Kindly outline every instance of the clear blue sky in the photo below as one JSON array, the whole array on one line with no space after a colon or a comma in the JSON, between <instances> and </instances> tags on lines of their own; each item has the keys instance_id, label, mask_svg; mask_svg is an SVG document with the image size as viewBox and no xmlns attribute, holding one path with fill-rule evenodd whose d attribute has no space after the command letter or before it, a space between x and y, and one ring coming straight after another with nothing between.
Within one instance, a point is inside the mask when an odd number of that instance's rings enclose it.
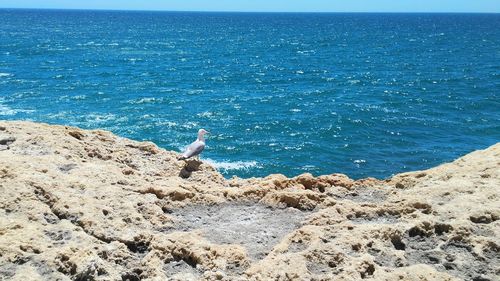
<instances>
[{"instance_id":1,"label":"clear blue sky","mask_svg":"<svg viewBox=\"0 0 500 281\"><path fill-rule=\"evenodd\" d=\"M158 10L181 11L251 11L270 12L274 11L291 12L487 12L500 13L500 0L106 0L0 0L0 8L48 8L71 9L106 9L129 10Z\"/></svg>"}]
</instances>

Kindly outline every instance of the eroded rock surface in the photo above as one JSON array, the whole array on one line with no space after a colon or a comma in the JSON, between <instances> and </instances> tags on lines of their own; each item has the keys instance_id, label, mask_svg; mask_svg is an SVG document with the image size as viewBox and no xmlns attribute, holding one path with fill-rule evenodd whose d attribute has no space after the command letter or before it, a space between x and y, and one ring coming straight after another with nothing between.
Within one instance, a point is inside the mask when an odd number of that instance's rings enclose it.
<instances>
[{"instance_id":1,"label":"eroded rock surface","mask_svg":"<svg viewBox=\"0 0 500 281\"><path fill-rule=\"evenodd\" d=\"M0 279L7 280L355 280L364 279L387 280L497 280L500 273L500 207L499 203L500 169L500 144L467 155L453 162L424 171L399 174L388 180L366 179L355 181L340 173L317 177L307 174L292 178L276 175L260 178L226 180L207 163L176 161L177 154L159 148L152 143L128 140L104 131L87 131L72 127L54 126L37 123L0 121Z\"/></svg>"}]
</instances>

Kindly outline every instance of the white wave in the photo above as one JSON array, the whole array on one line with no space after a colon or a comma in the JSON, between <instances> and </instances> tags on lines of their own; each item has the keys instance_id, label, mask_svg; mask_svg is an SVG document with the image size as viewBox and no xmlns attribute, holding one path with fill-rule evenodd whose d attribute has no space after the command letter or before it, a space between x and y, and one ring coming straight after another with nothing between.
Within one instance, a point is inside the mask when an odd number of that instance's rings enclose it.
<instances>
[{"instance_id":1,"label":"white wave","mask_svg":"<svg viewBox=\"0 0 500 281\"><path fill-rule=\"evenodd\" d=\"M0 73L0 77L9 77L14 75L10 73Z\"/></svg>"},{"instance_id":2,"label":"white wave","mask_svg":"<svg viewBox=\"0 0 500 281\"><path fill-rule=\"evenodd\" d=\"M204 111L206 112L198 113L197 115L198 117L202 117L209 118L209 119L214 116L214 113L209 111Z\"/></svg>"},{"instance_id":3,"label":"white wave","mask_svg":"<svg viewBox=\"0 0 500 281\"><path fill-rule=\"evenodd\" d=\"M128 101L128 103L133 104L138 104L153 103L157 101L160 101L160 99L156 99L156 98L151 97L149 98L140 98L142 99Z\"/></svg>"},{"instance_id":4,"label":"white wave","mask_svg":"<svg viewBox=\"0 0 500 281\"><path fill-rule=\"evenodd\" d=\"M170 121L158 121L156 124L159 126L165 126L170 128L178 126L178 123Z\"/></svg>"},{"instance_id":5,"label":"white wave","mask_svg":"<svg viewBox=\"0 0 500 281\"><path fill-rule=\"evenodd\" d=\"M93 126L101 126L112 123L121 122L125 122L129 119L125 116L118 116L114 114L108 113L109 114L89 113L91 114L87 114L84 118L84 123Z\"/></svg>"},{"instance_id":6,"label":"white wave","mask_svg":"<svg viewBox=\"0 0 500 281\"><path fill-rule=\"evenodd\" d=\"M18 109L14 109L4 104L3 103L4 99L0 99L0 116L8 116L15 115L18 113L31 113L35 111L35 110Z\"/></svg>"},{"instance_id":7,"label":"white wave","mask_svg":"<svg viewBox=\"0 0 500 281\"><path fill-rule=\"evenodd\" d=\"M87 96L85 95L76 95L78 96L73 96L72 99L77 100L83 100L87 98Z\"/></svg>"},{"instance_id":8,"label":"white wave","mask_svg":"<svg viewBox=\"0 0 500 281\"><path fill-rule=\"evenodd\" d=\"M244 170L252 168L260 168L261 166L255 161L236 161L234 162L216 161L209 158L203 159L203 161L204 161L215 167L216 169L224 171L235 170Z\"/></svg>"},{"instance_id":9,"label":"white wave","mask_svg":"<svg viewBox=\"0 0 500 281\"><path fill-rule=\"evenodd\" d=\"M18 111L11 108L5 105L1 104L0 105L0 116L15 115Z\"/></svg>"},{"instance_id":10,"label":"white wave","mask_svg":"<svg viewBox=\"0 0 500 281\"><path fill-rule=\"evenodd\" d=\"M203 94L206 92L209 92L201 89L191 89L193 90L189 90L186 92L190 95L194 95Z\"/></svg>"},{"instance_id":11,"label":"white wave","mask_svg":"<svg viewBox=\"0 0 500 281\"><path fill-rule=\"evenodd\" d=\"M199 127L199 123L195 122L189 122L182 124L181 127L188 129L196 128Z\"/></svg>"}]
</instances>

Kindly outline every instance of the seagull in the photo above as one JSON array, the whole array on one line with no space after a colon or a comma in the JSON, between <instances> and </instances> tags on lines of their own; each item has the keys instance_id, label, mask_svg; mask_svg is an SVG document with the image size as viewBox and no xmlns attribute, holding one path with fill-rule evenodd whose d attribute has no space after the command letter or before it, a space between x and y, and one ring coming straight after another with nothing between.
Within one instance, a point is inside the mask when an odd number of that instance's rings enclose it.
<instances>
[{"instance_id":1,"label":"seagull","mask_svg":"<svg viewBox=\"0 0 500 281\"><path fill-rule=\"evenodd\" d=\"M198 136L197 140L192 143L188 146L186 148L182 155L177 159L180 160L184 160L190 158L194 156L197 156L204 150L205 146L205 141L204 136L205 134L209 134L209 132L201 128L198 132Z\"/></svg>"}]
</instances>

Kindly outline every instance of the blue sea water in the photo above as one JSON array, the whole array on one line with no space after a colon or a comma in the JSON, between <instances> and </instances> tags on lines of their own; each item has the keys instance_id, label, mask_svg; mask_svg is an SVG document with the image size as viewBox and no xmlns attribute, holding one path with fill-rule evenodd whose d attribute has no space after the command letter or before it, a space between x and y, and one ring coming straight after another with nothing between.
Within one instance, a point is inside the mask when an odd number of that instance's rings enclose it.
<instances>
[{"instance_id":1,"label":"blue sea water","mask_svg":"<svg viewBox=\"0 0 500 281\"><path fill-rule=\"evenodd\" d=\"M383 178L399 172L428 168L500 141L500 14L297 14L146 12L102 11L20 10L2 9L0 13L0 119L38 121L110 130L119 135L135 139L152 141L165 148L178 151L194 139L199 127L211 131L203 157L216 165L227 176L235 175L246 177L280 173L291 176L310 171L315 175L341 172L355 178L370 176Z\"/></svg>"}]
</instances>

